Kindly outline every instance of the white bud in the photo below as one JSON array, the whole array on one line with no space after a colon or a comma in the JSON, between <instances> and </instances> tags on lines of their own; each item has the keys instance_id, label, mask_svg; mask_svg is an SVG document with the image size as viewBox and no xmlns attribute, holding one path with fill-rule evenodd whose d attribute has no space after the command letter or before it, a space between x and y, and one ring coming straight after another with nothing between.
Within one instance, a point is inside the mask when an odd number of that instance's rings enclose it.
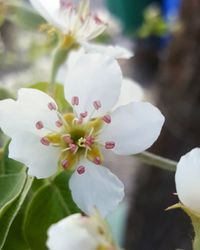
<instances>
[{"instance_id":1,"label":"white bud","mask_svg":"<svg viewBox=\"0 0 200 250\"><path fill-rule=\"evenodd\" d=\"M195 212L200 213L200 148L195 148L188 153L181 157L180 161L178 162L177 169L175 177L177 193L180 200L183 204L183 205L192 210Z\"/></svg>"},{"instance_id":2,"label":"white bud","mask_svg":"<svg viewBox=\"0 0 200 250\"><path fill-rule=\"evenodd\" d=\"M80 214L75 214L66 218L51 226L48 231L48 236L47 245L50 250L92 250L103 249L101 250L113 249L112 244L109 240L106 229L103 227L105 226L100 220L96 220L97 216L91 217L85 217Z\"/></svg>"}]
</instances>

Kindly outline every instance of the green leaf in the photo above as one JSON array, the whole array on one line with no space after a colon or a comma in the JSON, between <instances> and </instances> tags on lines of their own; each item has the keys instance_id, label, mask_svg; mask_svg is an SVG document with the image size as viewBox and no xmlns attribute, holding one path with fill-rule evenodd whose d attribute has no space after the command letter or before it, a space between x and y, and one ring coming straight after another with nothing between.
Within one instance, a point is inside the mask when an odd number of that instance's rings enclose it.
<instances>
[{"instance_id":1,"label":"green leaf","mask_svg":"<svg viewBox=\"0 0 200 250\"><path fill-rule=\"evenodd\" d=\"M6 18L15 24L23 28L27 29L31 30L30 29L34 30L39 29L40 25L46 23L46 21L40 16L25 4L16 4L12 3L14 4L9 4L10 9L10 13Z\"/></svg>"},{"instance_id":2,"label":"green leaf","mask_svg":"<svg viewBox=\"0 0 200 250\"><path fill-rule=\"evenodd\" d=\"M63 218L73 213L79 212L76 206L73 202L71 197L71 193L68 187L68 181L71 175L64 172L57 176L48 184L37 191L30 202L28 207L27 207L24 224L24 234L29 246L33 250L46 250L47 231L50 226Z\"/></svg>"},{"instance_id":3,"label":"green leaf","mask_svg":"<svg viewBox=\"0 0 200 250\"><path fill-rule=\"evenodd\" d=\"M20 195L12 204L3 215L4 216L0 216L0 248L1 250L5 242L10 228L13 222L19 211L22 206L25 199L32 184L33 178L29 178L31 177L27 178L26 182Z\"/></svg>"},{"instance_id":4,"label":"green leaf","mask_svg":"<svg viewBox=\"0 0 200 250\"><path fill-rule=\"evenodd\" d=\"M52 183L53 185L57 187L59 191L61 196L62 196L64 201L67 205L69 210L70 210L70 213L77 213L81 212L79 208L77 207L72 198L71 193L71 189L70 191L68 183L72 173L67 171L63 171L63 172L56 176Z\"/></svg>"},{"instance_id":5,"label":"green leaf","mask_svg":"<svg viewBox=\"0 0 200 250\"><path fill-rule=\"evenodd\" d=\"M10 92L7 88L1 87L0 88L0 100L3 100L9 98L13 98L12 94Z\"/></svg>"},{"instance_id":6,"label":"green leaf","mask_svg":"<svg viewBox=\"0 0 200 250\"><path fill-rule=\"evenodd\" d=\"M24 238L23 232L22 230L22 226L24 211L22 208L16 217L11 227L10 228L8 235L6 239L6 241L2 249L3 250L13 250L11 249L18 250L30 250L30 249L27 244Z\"/></svg>"},{"instance_id":7,"label":"green leaf","mask_svg":"<svg viewBox=\"0 0 200 250\"><path fill-rule=\"evenodd\" d=\"M62 113L66 111L69 111L70 107L70 106L65 99L64 94L64 89L63 85L59 84L55 84L54 96L54 100L55 100L59 108L59 111ZM29 88L34 88L42 91L46 93L49 91L49 83L45 82L41 82L31 85L29 85Z\"/></svg>"},{"instance_id":8,"label":"green leaf","mask_svg":"<svg viewBox=\"0 0 200 250\"><path fill-rule=\"evenodd\" d=\"M26 178L26 174L24 173L18 173L20 174L4 175L0 176L0 188L1 192L0 199L0 218L3 214L17 197L19 196L23 188Z\"/></svg>"},{"instance_id":9,"label":"green leaf","mask_svg":"<svg viewBox=\"0 0 200 250\"><path fill-rule=\"evenodd\" d=\"M23 172L25 172L26 168L23 164L12 159L8 157L9 151L9 143L11 142L7 143L4 149L4 152L2 160L2 164L1 168L3 168L4 174L13 174Z\"/></svg>"}]
</instances>

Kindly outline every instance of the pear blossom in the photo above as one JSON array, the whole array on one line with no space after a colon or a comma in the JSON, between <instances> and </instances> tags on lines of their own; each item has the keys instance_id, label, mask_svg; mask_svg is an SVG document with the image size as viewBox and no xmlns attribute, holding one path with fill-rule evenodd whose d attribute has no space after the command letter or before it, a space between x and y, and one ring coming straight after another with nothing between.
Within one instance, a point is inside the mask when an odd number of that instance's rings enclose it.
<instances>
[{"instance_id":1,"label":"pear blossom","mask_svg":"<svg viewBox=\"0 0 200 250\"><path fill-rule=\"evenodd\" d=\"M70 113L61 114L55 101L45 93L35 89L29 89L23 88L18 91L18 97L17 101L10 99L4 100L0 102L0 126L5 133L12 138L9 148L9 157L21 162L25 164L28 168L28 174L40 178L46 178L56 173L58 164L65 170L73 171L69 184L72 194L74 200L81 209L87 214L91 214L95 206L99 210L102 216L105 216L115 208L124 196L123 185L120 180L102 165L104 161L102 150L110 150L119 155L128 155L140 153L150 147L159 136L164 121L164 117L158 109L149 103L145 102L131 102L112 111L120 96L122 80L122 75L120 67L115 59L98 53L80 55L79 60L71 62L65 78L65 99L71 104L72 112Z\"/></svg>"},{"instance_id":2,"label":"pear blossom","mask_svg":"<svg viewBox=\"0 0 200 250\"><path fill-rule=\"evenodd\" d=\"M49 32L57 30L59 32L64 35L64 40L66 41L73 40L79 43L93 39L103 33L107 26L107 24L102 21L96 14L91 13L90 8L89 0L81 0L79 4L77 5L74 4L73 1L67 0L30 0L31 4L50 25ZM48 28L48 24L46 27Z\"/></svg>"},{"instance_id":3,"label":"pear blossom","mask_svg":"<svg viewBox=\"0 0 200 250\"><path fill-rule=\"evenodd\" d=\"M91 13L89 0L81 0L79 4L75 5L73 1L67 0L30 0L32 5L49 24L43 24L41 28L48 31L48 33L56 32L60 34L63 39L62 47L75 45L82 46L86 52L100 52L105 54L109 54L116 58L123 58L128 59L133 56L132 52L120 46L105 46L93 43L88 43L88 41L92 40L97 37L104 32L108 25L106 22L105 22L96 14Z\"/></svg>"},{"instance_id":4,"label":"pear blossom","mask_svg":"<svg viewBox=\"0 0 200 250\"><path fill-rule=\"evenodd\" d=\"M85 250L95 250L99 249L106 250L116 250L117 248L115 247L106 224L99 216L95 215L91 217L86 217L79 214L75 214L66 218L51 226L48 231L48 238L47 243L48 249L53 250L76 250L80 249Z\"/></svg>"},{"instance_id":5,"label":"pear blossom","mask_svg":"<svg viewBox=\"0 0 200 250\"><path fill-rule=\"evenodd\" d=\"M192 210L195 212L200 213L200 194L199 196L200 184L199 180L200 178L200 148L195 148L183 156L181 158L177 165L176 175L175 176L176 188L178 196L183 205Z\"/></svg>"}]
</instances>

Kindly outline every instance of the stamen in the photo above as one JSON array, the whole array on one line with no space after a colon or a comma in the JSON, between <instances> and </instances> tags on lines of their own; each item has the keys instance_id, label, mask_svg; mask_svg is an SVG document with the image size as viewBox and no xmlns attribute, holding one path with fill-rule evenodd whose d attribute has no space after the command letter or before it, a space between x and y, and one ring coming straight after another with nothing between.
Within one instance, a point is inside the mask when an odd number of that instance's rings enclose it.
<instances>
[{"instance_id":1,"label":"stamen","mask_svg":"<svg viewBox=\"0 0 200 250\"><path fill-rule=\"evenodd\" d=\"M51 145L50 144L49 140L45 137L43 137L43 139L42 137L40 141L43 145L47 146Z\"/></svg>"},{"instance_id":2,"label":"stamen","mask_svg":"<svg viewBox=\"0 0 200 250\"><path fill-rule=\"evenodd\" d=\"M35 125L38 130L42 130L40 129L44 128L43 122L42 121L38 121Z\"/></svg>"},{"instance_id":3,"label":"stamen","mask_svg":"<svg viewBox=\"0 0 200 250\"><path fill-rule=\"evenodd\" d=\"M79 104L79 98L77 96L73 96L71 102L71 103L74 107L75 105L78 106Z\"/></svg>"},{"instance_id":4,"label":"stamen","mask_svg":"<svg viewBox=\"0 0 200 250\"><path fill-rule=\"evenodd\" d=\"M93 163L97 164L95 165L100 165L101 164L101 160L100 157L95 157L93 161Z\"/></svg>"},{"instance_id":5,"label":"stamen","mask_svg":"<svg viewBox=\"0 0 200 250\"><path fill-rule=\"evenodd\" d=\"M67 160L63 160L61 163L63 168L66 169L69 167L69 161Z\"/></svg>"},{"instance_id":6,"label":"stamen","mask_svg":"<svg viewBox=\"0 0 200 250\"><path fill-rule=\"evenodd\" d=\"M88 114L87 110L86 112L82 113L80 113L80 115L82 118L86 118Z\"/></svg>"},{"instance_id":7,"label":"stamen","mask_svg":"<svg viewBox=\"0 0 200 250\"><path fill-rule=\"evenodd\" d=\"M71 139L70 135L65 135L62 137L64 141L68 144L73 144L73 140Z\"/></svg>"},{"instance_id":8,"label":"stamen","mask_svg":"<svg viewBox=\"0 0 200 250\"><path fill-rule=\"evenodd\" d=\"M61 120L57 120L55 123L58 128L62 127L63 125L62 121Z\"/></svg>"},{"instance_id":9,"label":"stamen","mask_svg":"<svg viewBox=\"0 0 200 250\"><path fill-rule=\"evenodd\" d=\"M94 145L95 139L93 136L86 136L85 141L85 145L88 147L90 147L93 143Z\"/></svg>"},{"instance_id":10,"label":"stamen","mask_svg":"<svg viewBox=\"0 0 200 250\"><path fill-rule=\"evenodd\" d=\"M73 122L73 124L78 125L82 124L83 122L83 118L81 116L79 119L75 118Z\"/></svg>"},{"instance_id":11,"label":"stamen","mask_svg":"<svg viewBox=\"0 0 200 250\"><path fill-rule=\"evenodd\" d=\"M80 175L84 174L86 169L85 168L84 166L79 166L81 167L78 167L77 171L79 175Z\"/></svg>"},{"instance_id":12,"label":"stamen","mask_svg":"<svg viewBox=\"0 0 200 250\"><path fill-rule=\"evenodd\" d=\"M102 24L103 23L101 19L96 15L93 17L95 22L97 23L95 24Z\"/></svg>"},{"instance_id":13,"label":"stamen","mask_svg":"<svg viewBox=\"0 0 200 250\"><path fill-rule=\"evenodd\" d=\"M98 100L96 101L95 102L94 100L93 105L96 110L99 110L101 107L102 106L100 101Z\"/></svg>"},{"instance_id":14,"label":"stamen","mask_svg":"<svg viewBox=\"0 0 200 250\"><path fill-rule=\"evenodd\" d=\"M115 146L115 142L111 141L109 141L105 143L105 148L108 149L113 149Z\"/></svg>"},{"instance_id":15,"label":"stamen","mask_svg":"<svg viewBox=\"0 0 200 250\"><path fill-rule=\"evenodd\" d=\"M48 107L52 112L52 110L56 110L57 108L56 104L52 102L51 101L48 105Z\"/></svg>"},{"instance_id":16,"label":"stamen","mask_svg":"<svg viewBox=\"0 0 200 250\"><path fill-rule=\"evenodd\" d=\"M69 145L70 150L72 153L76 153L78 149L78 146L77 145L72 143L72 144Z\"/></svg>"},{"instance_id":17,"label":"stamen","mask_svg":"<svg viewBox=\"0 0 200 250\"><path fill-rule=\"evenodd\" d=\"M65 0L60 0L60 7L63 8L69 8L69 9L73 8L73 3L71 1Z\"/></svg>"},{"instance_id":18,"label":"stamen","mask_svg":"<svg viewBox=\"0 0 200 250\"><path fill-rule=\"evenodd\" d=\"M105 115L102 119L105 123L110 124L111 122L111 116L109 115Z\"/></svg>"}]
</instances>

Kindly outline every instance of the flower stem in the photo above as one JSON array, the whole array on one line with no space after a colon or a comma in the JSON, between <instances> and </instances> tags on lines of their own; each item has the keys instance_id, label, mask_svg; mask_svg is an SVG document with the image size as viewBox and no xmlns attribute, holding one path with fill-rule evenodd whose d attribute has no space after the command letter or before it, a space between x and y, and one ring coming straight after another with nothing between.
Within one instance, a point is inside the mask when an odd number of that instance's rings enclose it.
<instances>
[{"instance_id":1,"label":"flower stem","mask_svg":"<svg viewBox=\"0 0 200 250\"><path fill-rule=\"evenodd\" d=\"M68 52L69 52L68 49L62 48L58 48L55 52L53 60L52 68L51 73L50 83L49 87L49 91L52 96L54 96L55 87L56 79L57 74L59 69L64 63L67 58Z\"/></svg>"},{"instance_id":2,"label":"flower stem","mask_svg":"<svg viewBox=\"0 0 200 250\"><path fill-rule=\"evenodd\" d=\"M176 170L176 168L177 162L163 157L161 157L152 153L146 152L141 153L136 155L133 156L135 156L140 160L146 164L166 170L175 172Z\"/></svg>"}]
</instances>

